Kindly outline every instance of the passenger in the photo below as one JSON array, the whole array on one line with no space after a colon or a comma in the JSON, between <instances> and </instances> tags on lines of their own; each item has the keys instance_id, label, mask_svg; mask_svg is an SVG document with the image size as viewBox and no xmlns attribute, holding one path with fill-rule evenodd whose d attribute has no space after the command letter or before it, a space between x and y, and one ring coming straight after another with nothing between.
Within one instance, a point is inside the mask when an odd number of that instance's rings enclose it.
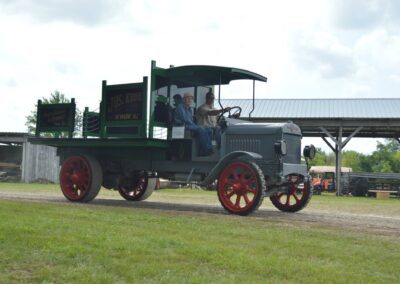
<instances>
[{"instance_id":1,"label":"passenger","mask_svg":"<svg viewBox=\"0 0 400 284\"><path fill-rule=\"evenodd\" d=\"M173 96L173 106L169 105L168 111L169 121L170 123L174 123L175 121L175 117L174 119L175 114L175 110L177 106L183 102L182 100L182 96L178 93Z\"/></svg>"},{"instance_id":2,"label":"passenger","mask_svg":"<svg viewBox=\"0 0 400 284\"><path fill-rule=\"evenodd\" d=\"M168 122L169 118L169 106L167 103L167 99L165 96L159 95L158 95L156 99L155 106L154 116L154 120L160 122Z\"/></svg>"},{"instance_id":3,"label":"passenger","mask_svg":"<svg viewBox=\"0 0 400 284\"><path fill-rule=\"evenodd\" d=\"M184 101L182 101L182 96L179 94L175 94L173 97L174 102L173 105L175 108L180 104Z\"/></svg>"},{"instance_id":4,"label":"passenger","mask_svg":"<svg viewBox=\"0 0 400 284\"><path fill-rule=\"evenodd\" d=\"M213 153L211 141L211 131L208 129L199 126L194 123L191 105L193 101L193 95L190 93L185 93L183 98L183 102L176 107L175 111L174 120L175 124L185 126L186 129L190 130L199 141L199 156L205 156L210 155Z\"/></svg>"},{"instance_id":5,"label":"passenger","mask_svg":"<svg viewBox=\"0 0 400 284\"><path fill-rule=\"evenodd\" d=\"M214 104L215 96L211 91L206 94L206 102L197 109L196 117L198 125L207 128L211 129L213 135L217 143L217 147L220 148L221 142L221 130L217 123L217 115L230 110L232 108L228 107L223 109L219 109L214 108Z\"/></svg>"}]
</instances>

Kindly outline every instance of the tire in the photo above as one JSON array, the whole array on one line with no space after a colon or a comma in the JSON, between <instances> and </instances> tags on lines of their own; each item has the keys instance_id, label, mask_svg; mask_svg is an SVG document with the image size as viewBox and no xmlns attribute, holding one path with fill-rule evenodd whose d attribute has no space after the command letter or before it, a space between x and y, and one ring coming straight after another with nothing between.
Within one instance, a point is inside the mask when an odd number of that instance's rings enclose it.
<instances>
[{"instance_id":1,"label":"tire","mask_svg":"<svg viewBox=\"0 0 400 284\"><path fill-rule=\"evenodd\" d=\"M278 209L285 212L297 212L301 210L306 207L310 200L313 194L313 189L310 182L308 178L305 177L302 188L299 183L293 184L288 186L288 193L281 192L269 197L274 206Z\"/></svg>"},{"instance_id":2,"label":"tire","mask_svg":"<svg viewBox=\"0 0 400 284\"><path fill-rule=\"evenodd\" d=\"M73 202L89 202L96 197L100 190L102 182L102 170L99 162L93 157L85 155L79 155L75 156L71 156L64 161L60 171L60 185L63 195L69 200Z\"/></svg>"},{"instance_id":3,"label":"tire","mask_svg":"<svg viewBox=\"0 0 400 284\"><path fill-rule=\"evenodd\" d=\"M150 197L156 187L157 183L157 178L149 178L142 173L133 177L129 182L123 181L118 185L118 191L121 196L128 201L142 201Z\"/></svg>"},{"instance_id":4,"label":"tire","mask_svg":"<svg viewBox=\"0 0 400 284\"><path fill-rule=\"evenodd\" d=\"M219 175L217 187L218 197L221 204L229 213L240 215L247 215L258 209L263 202L266 186L263 174L259 166L254 161L234 160L223 169Z\"/></svg>"}]
</instances>

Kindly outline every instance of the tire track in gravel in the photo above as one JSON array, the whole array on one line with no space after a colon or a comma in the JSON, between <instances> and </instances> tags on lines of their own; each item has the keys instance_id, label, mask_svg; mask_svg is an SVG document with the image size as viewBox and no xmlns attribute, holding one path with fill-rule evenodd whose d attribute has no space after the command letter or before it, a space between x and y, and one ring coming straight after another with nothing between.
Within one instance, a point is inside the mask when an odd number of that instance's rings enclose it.
<instances>
[{"instance_id":1,"label":"tire track in gravel","mask_svg":"<svg viewBox=\"0 0 400 284\"><path fill-rule=\"evenodd\" d=\"M218 205L214 205L183 202L172 202L160 200L150 200L139 202L129 202L119 198L99 197L89 203L82 204L69 202L62 196L54 194L27 193L4 191L0 191L0 199L26 202L53 203L60 203L66 205L93 206L119 207L162 211L174 214L189 214L193 216L201 214L214 214L234 218L254 218L284 224L290 226L333 228L340 229L348 231L363 232L379 235L400 236L400 217L379 216L368 214L361 214L330 212L322 212L308 209L295 213L287 213L267 208L262 208L250 215L246 217L231 215Z\"/></svg>"}]
</instances>

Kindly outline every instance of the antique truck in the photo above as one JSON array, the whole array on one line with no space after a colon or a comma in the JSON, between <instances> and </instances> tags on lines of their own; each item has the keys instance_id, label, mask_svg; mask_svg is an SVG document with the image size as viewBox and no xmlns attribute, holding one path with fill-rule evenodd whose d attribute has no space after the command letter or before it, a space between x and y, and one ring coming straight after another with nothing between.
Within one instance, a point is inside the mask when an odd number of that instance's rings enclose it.
<instances>
[{"instance_id":1,"label":"antique truck","mask_svg":"<svg viewBox=\"0 0 400 284\"><path fill-rule=\"evenodd\" d=\"M253 123L249 121L251 110L245 120L240 119L241 108L235 105L228 113L223 113L217 118L222 135L220 148L214 145L214 153L209 156L199 156L197 151L198 145L197 139L181 126L174 125L173 116L174 107L173 96L187 92L194 94L194 110L204 102L206 92L218 90L218 103L222 109L221 86L229 83L234 80L253 80L253 110L255 81L266 82L266 77L243 69L215 66L196 65L164 68L157 67L152 60L150 80L144 76L142 82L125 84L109 85L106 81L102 81L102 99L97 113L86 108L83 117L82 137L73 137L75 109L75 101L65 104L43 104L38 101L36 135L30 142L56 147L61 166L59 179L62 192L67 199L73 202L89 202L96 197L101 187L112 190L117 190L123 198L129 201L143 201L151 195L156 185L157 178L179 180L204 186L216 183L218 197L221 204L228 212L240 215L246 215L257 209L263 201L264 197L269 197L275 207L284 212L295 212L304 208L312 197L312 189L305 164L301 164L301 129L291 122L277 123ZM314 158L315 146L305 146L303 153L306 160ZM48 133L65 133L64 138L54 134L49 138Z\"/></svg>"}]
</instances>

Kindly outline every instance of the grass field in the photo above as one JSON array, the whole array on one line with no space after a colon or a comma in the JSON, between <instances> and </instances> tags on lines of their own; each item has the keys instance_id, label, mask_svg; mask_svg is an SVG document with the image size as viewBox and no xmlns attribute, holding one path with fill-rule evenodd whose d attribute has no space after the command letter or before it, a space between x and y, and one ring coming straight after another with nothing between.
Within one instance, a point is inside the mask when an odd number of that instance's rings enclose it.
<instances>
[{"instance_id":1,"label":"grass field","mask_svg":"<svg viewBox=\"0 0 400 284\"><path fill-rule=\"evenodd\" d=\"M0 200L0 283L204 283L263 283L274 282L307 283L342 282L395 283L400 282L400 239L396 236L363 233L320 226L302 226L257 218L217 214L179 212L130 207L93 206L69 203L56 204L9 200ZM308 210L330 211L334 209L354 213L370 213L372 207L375 214L400 216L400 201L353 198L340 198L329 196L314 196ZM154 193L151 200L167 202L179 199L188 202L210 204L218 204L215 193L196 190L162 190ZM61 196L57 185L0 184L0 192L16 191L25 194L41 194ZM118 198L118 193L103 191L99 198ZM269 208L269 203L266 199L264 205Z\"/></svg>"}]
</instances>

